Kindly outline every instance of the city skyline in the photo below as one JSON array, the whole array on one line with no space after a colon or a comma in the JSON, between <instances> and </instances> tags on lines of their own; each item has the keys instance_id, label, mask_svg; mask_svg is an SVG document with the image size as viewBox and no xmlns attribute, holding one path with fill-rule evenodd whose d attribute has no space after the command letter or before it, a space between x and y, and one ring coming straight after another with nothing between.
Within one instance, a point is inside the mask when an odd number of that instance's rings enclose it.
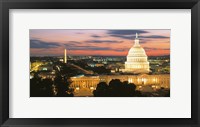
<instances>
[{"instance_id":1,"label":"city skyline","mask_svg":"<svg viewBox=\"0 0 200 127\"><path fill-rule=\"evenodd\" d=\"M76 56L80 55L81 56L85 56L89 55L94 56L126 56L129 49L133 46L135 37L135 33L139 33L140 43L145 50L148 56L159 56L170 55L170 29L158 30L102 30L83 30L53 29L30 29L29 33L30 35L30 56L63 56L63 50L66 49L68 50L68 55Z\"/></svg>"},{"instance_id":2,"label":"city skyline","mask_svg":"<svg viewBox=\"0 0 200 127\"><path fill-rule=\"evenodd\" d=\"M49 55L59 55L63 57L31 57L30 62L30 74L31 96L36 96L39 97L46 96L83 97L170 97L170 57L169 40L170 30L91 30L30 30L31 38L30 43L32 54L36 49L35 53ZM98 55L102 57L96 57L93 55ZM71 56L73 55L77 55L79 57ZM124 55L127 57L118 57ZM154 57L148 57L150 56L156 56ZM162 56L167 55L169 56ZM111 56L113 57L106 57Z\"/></svg>"}]
</instances>

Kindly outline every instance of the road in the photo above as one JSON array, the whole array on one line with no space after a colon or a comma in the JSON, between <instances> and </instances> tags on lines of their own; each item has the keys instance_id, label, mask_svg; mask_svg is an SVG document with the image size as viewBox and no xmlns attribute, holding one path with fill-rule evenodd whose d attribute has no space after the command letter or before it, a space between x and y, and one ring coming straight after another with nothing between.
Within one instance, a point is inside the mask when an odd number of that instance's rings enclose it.
<instances>
[{"instance_id":1,"label":"road","mask_svg":"<svg viewBox=\"0 0 200 127\"><path fill-rule=\"evenodd\" d=\"M72 66L82 71L86 74L95 74L91 71L89 71L84 69L79 66L72 64L71 63Z\"/></svg>"}]
</instances>

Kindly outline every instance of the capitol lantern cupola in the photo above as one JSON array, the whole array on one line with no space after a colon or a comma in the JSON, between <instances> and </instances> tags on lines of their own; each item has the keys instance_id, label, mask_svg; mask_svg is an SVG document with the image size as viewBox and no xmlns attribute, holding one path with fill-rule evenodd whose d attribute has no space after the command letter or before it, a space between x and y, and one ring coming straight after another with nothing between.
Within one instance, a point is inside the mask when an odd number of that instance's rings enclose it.
<instances>
[{"instance_id":1,"label":"capitol lantern cupola","mask_svg":"<svg viewBox=\"0 0 200 127\"><path fill-rule=\"evenodd\" d=\"M145 51L141 46L139 43L139 40L138 35L136 32L135 43L130 49L127 56L127 61L125 63L125 72L133 73L137 74L142 73L149 73L150 70L149 65L148 58Z\"/></svg>"}]
</instances>

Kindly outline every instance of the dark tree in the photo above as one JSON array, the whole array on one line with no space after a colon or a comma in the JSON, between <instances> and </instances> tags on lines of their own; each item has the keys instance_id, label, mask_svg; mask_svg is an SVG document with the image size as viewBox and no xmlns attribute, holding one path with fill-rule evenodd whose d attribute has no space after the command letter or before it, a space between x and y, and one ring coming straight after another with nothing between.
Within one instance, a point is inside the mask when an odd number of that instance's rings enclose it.
<instances>
[{"instance_id":1,"label":"dark tree","mask_svg":"<svg viewBox=\"0 0 200 127\"><path fill-rule=\"evenodd\" d=\"M64 97L69 97L73 96L73 93L68 92L69 90L69 82L68 84L67 80L64 80L65 78L58 75L57 76L54 81L54 83L56 86L56 87L58 90L57 96Z\"/></svg>"},{"instance_id":2,"label":"dark tree","mask_svg":"<svg viewBox=\"0 0 200 127\"><path fill-rule=\"evenodd\" d=\"M124 91L124 87L122 83L119 79L114 79L109 82L109 87L108 96L115 97L119 97L124 95L125 94Z\"/></svg>"},{"instance_id":3,"label":"dark tree","mask_svg":"<svg viewBox=\"0 0 200 127\"><path fill-rule=\"evenodd\" d=\"M95 97L132 97L137 96L139 97L143 95L141 94L139 90L138 92L136 89L136 85L132 83L124 82L122 82L118 79L114 79L109 82L109 85L108 85L104 82L99 83L97 86L96 90L93 91Z\"/></svg>"},{"instance_id":4,"label":"dark tree","mask_svg":"<svg viewBox=\"0 0 200 127\"><path fill-rule=\"evenodd\" d=\"M52 92L51 87L53 82L49 79L44 79L42 80L38 78L34 78L30 80L30 96L33 97L47 97L52 96Z\"/></svg>"},{"instance_id":5,"label":"dark tree","mask_svg":"<svg viewBox=\"0 0 200 127\"><path fill-rule=\"evenodd\" d=\"M108 85L104 82L100 82L97 86L96 90L93 91L94 96L101 97L106 97L107 95L108 89Z\"/></svg>"}]
</instances>

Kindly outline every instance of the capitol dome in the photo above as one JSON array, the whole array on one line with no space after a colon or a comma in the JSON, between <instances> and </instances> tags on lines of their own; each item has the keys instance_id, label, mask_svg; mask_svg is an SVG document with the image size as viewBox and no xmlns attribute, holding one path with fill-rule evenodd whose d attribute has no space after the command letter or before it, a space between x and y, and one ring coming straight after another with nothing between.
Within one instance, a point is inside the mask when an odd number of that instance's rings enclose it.
<instances>
[{"instance_id":1,"label":"capitol dome","mask_svg":"<svg viewBox=\"0 0 200 127\"><path fill-rule=\"evenodd\" d=\"M139 39L137 33L136 34L135 43L130 49L127 56L127 61L125 63L125 70L126 72L139 73L149 73L149 65L148 58L145 51L141 46L139 43Z\"/></svg>"},{"instance_id":2,"label":"capitol dome","mask_svg":"<svg viewBox=\"0 0 200 127\"><path fill-rule=\"evenodd\" d=\"M139 57L137 56L143 57L141 56L146 57L147 57L147 56L144 49L140 46L136 47L133 46L129 51L128 54L129 57Z\"/></svg>"}]
</instances>

